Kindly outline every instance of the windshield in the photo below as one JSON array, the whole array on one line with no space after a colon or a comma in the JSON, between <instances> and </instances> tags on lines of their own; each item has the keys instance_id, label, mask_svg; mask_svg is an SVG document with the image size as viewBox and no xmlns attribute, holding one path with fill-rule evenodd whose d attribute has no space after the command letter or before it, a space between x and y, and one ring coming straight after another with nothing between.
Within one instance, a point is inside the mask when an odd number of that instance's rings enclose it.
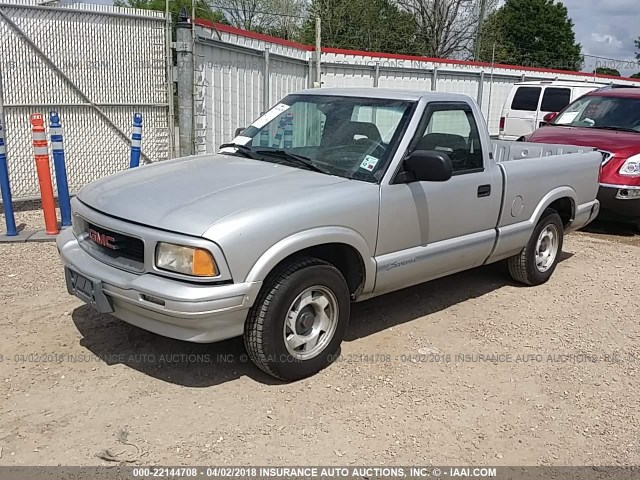
<instances>
[{"instance_id":1,"label":"windshield","mask_svg":"<svg viewBox=\"0 0 640 480\"><path fill-rule=\"evenodd\" d=\"M236 153L260 160L286 164L292 166L363 181L376 182L382 178L410 115L414 102L340 96L292 95L287 97L257 120L231 142L235 145L243 145ZM234 151L232 147L221 150L225 152Z\"/></svg>"},{"instance_id":2,"label":"windshield","mask_svg":"<svg viewBox=\"0 0 640 480\"><path fill-rule=\"evenodd\" d=\"M620 97L598 96L586 96L577 100L563 111L552 123L554 125L580 127L623 130L640 132L640 99Z\"/></svg>"}]
</instances>

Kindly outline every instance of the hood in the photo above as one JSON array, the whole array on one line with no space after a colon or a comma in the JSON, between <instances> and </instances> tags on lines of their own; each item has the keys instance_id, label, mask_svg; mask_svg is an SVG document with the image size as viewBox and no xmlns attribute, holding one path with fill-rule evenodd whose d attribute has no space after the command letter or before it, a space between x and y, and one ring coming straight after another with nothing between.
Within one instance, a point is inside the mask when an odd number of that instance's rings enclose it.
<instances>
[{"instance_id":1,"label":"hood","mask_svg":"<svg viewBox=\"0 0 640 480\"><path fill-rule=\"evenodd\" d=\"M616 154L622 153L632 155L640 152L640 133L623 132L590 128L554 126L545 126L535 131L527 140L528 142L589 146Z\"/></svg>"},{"instance_id":2,"label":"hood","mask_svg":"<svg viewBox=\"0 0 640 480\"><path fill-rule=\"evenodd\" d=\"M640 177L621 176L618 172L628 158L634 155L640 154L640 133L623 132L590 128L551 126L546 126L535 131L527 141L531 142L542 143L564 144L595 147L600 150L614 154L603 167L600 176L599 181L603 184L640 186Z\"/></svg>"},{"instance_id":3,"label":"hood","mask_svg":"<svg viewBox=\"0 0 640 480\"><path fill-rule=\"evenodd\" d=\"M299 198L308 198L324 195L332 188L352 181L339 177L267 162L226 155L201 155L166 161L140 167L113 175L89 184L80 191L78 198L89 207L111 216L156 228L197 236L201 236L214 224L224 218L258 206L278 205Z\"/></svg>"}]
</instances>

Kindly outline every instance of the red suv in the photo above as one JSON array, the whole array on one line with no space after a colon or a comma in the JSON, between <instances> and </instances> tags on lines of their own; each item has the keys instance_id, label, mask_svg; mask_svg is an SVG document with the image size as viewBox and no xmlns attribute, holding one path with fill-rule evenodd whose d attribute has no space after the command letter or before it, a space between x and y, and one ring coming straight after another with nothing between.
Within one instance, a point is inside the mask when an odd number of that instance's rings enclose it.
<instances>
[{"instance_id":1,"label":"red suv","mask_svg":"<svg viewBox=\"0 0 640 480\"><path fill-rule=\"evenodd\" d=\"M640 229L640 88L604 88L587 94L576 100L558 114L552 113L545 116L546 125L536 131L528 137L527 141L539 143L566 144L596 147L603 155L603 164L600 177L600 186L598 197L601 204L601 217L633 223Z\"/></svg>"}]
</instances>

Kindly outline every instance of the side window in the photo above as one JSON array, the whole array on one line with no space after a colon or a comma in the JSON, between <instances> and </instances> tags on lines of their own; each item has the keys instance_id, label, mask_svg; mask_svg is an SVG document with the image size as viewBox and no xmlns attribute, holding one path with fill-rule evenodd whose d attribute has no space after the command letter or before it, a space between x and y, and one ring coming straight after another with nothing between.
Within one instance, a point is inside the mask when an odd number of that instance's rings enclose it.
<instances>
[{"instance_id":1,"label":"side window","mask_svg":"<svg viewBox=\"0 0 640 480\"><path fill-rule=\"evenodd\" d=\"M545 89L541 106L541 111L546 112L559 112L563 109L570 103L571 91L567 88L557 88L549 87Z\"/></svg>"},{"instance_id":2,"label":"side window","mask_svg":"<svg viewBox=\"0 0 640 480\"><path fill-rule=\"evenodd\" d=\"M511 110L530 111L537 111L538 103L541 91L541 87L518 87L514 96L511 106Z\"/></svg>"},{"instance_id":3,"label":"side window","mask_svg":"<svg viewBox=\"0 0 640 480\"><path fill-rule=\"evenodd\" d=\"M469 105L462 104L458 105L439 106L427 113L429 117L424 130L420 136L415 148L417 150L432 150L446 153L452 161L454 174L470 173L483 169L483 159L479 134L476 122Z\"/></svg>"}]
</instances>

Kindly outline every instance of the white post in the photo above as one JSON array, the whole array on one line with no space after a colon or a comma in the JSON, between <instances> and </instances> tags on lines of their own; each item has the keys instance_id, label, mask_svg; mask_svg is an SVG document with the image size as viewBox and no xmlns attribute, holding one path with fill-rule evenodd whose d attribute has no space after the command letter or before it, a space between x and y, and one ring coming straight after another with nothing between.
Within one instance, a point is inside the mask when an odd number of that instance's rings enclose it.
<instances>
[{"instance_id":1,"label":"white post","mask_svg":"<svg viewBox=\"0 0 640 480\"><path fill-rule=\"evenodd\" d=\"M316 16L316 42L315 46L316 62L316 87L322 87L321 72L321 18Z\"/></svg>"}]
</instances>

